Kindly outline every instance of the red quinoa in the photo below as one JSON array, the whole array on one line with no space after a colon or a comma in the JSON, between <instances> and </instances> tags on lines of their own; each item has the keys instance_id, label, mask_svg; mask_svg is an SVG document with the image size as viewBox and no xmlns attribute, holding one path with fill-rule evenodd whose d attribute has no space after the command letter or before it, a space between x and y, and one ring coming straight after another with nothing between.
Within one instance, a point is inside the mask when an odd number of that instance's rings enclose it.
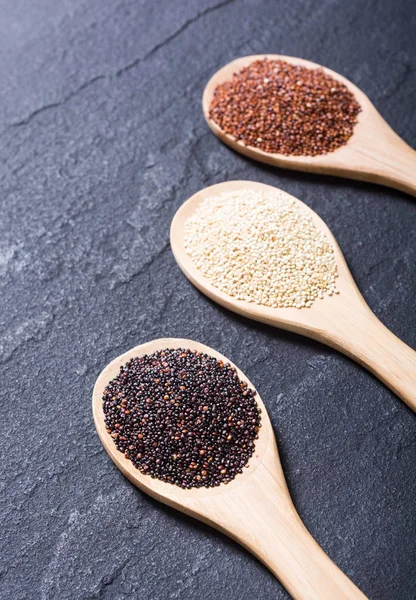
<instances>
[{"instance_id":1,"label":"red quinoa","mask_svg":"<svg viewBox=\"0 0 416 600\"><path fill-rule=\"evenodd\" d=\"M270 153L277 153L285 155L303 155L314 156L334 151L347 143L352 134L361 108L354 96L345 85L328 75L321 68L313 69L293 65L282 60L258 59L234 75L232 79L216 86L208 115L223 131L248 145Z\"/></svg>"}]
</instances>

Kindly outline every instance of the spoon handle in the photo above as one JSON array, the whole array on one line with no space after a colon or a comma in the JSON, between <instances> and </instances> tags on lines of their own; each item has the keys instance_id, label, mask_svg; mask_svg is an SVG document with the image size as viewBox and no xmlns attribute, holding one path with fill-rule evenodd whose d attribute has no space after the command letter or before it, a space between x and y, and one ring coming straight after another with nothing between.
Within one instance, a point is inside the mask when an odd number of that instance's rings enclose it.
<instances>
[{"instance_id":1,"label":"spoon handle","mask_svg":"<svg viewBox=\"0 0 416 600\"><path fill-rule=\"evenodd\" d=\"M378 126L370 131L370 135L355 148L351 163L355 165L355 173L352 177L378 183L402 191L416 197L416 152L398 136L378 114L379 119Z\"/></svg>"},{"instance_id":2,"label":"spoon handle","mask_svg":"<svg viewBox=\"0 0 416 600\"><path fill-rule=\"evenodd\" d=\"M225 526L219 527L245 547L267 566L280 581L295 600L365 600L365 596L331 560L312 537L303 524L292 503L287 488L262 464L245 484L221 498L221 506L217 506Z\"/></svg>"},{"instance_id":3,"label":"spoon handle","mask_svg":"<svg viewBox=\"0 0 416 600\"><path fill-rule=\"evenodd\" d=\"M409 406L416 413L416 352L397 337L377 318L361 297L358 301L350 298L341 306L336 315L331 315L332 319L330 337L326 340L328 344L338 349L360 363L377 377Z\"/></svg>"}]
</instances>

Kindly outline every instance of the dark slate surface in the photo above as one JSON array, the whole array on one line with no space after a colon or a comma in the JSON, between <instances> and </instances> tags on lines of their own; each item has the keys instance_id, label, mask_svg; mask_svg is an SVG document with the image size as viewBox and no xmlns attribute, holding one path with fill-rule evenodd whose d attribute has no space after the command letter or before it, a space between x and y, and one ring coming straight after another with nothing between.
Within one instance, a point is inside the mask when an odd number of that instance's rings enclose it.
<instances>
[{"instance_id":1,"label":"dark slate surface","mask_svg":"<svg viewBox=\"0 0 416 600\"><path fill-rule=\"evenodd\" d=\"M93 383L108 360L135 345L160 336L191 337L214 347L235 361L257 386L270 412L290 489L299 512L317 541L371 599L413 600L416 596L415 501L415 421L410 411L376 379L339 353L311 341L242 319L214 305L194 289L177 268L169 247L169 221L183 201L201 187L228 179L249 178L281 187L312 206L330 225L370 306L385 324L410 345L416 348L416 204L410 197L383 187L265 168L229 151L207 130L200 109L201 92L211 73L230 60L244 54L271 52L300 56L327 65L360 85L399 134L416 147L415 56L416 11L412 0L292 2L245 0L165 2L82 0L7 0L0 5L0 174L1 180L0 273L2 307L0 327L1 395L1 520L0 597L5 600L34 599L283 599L289 597L277 581L249 554L222 535L152 501L133 487L112 465L95 434L90 407Z\"/></svg>"}]
</instances>

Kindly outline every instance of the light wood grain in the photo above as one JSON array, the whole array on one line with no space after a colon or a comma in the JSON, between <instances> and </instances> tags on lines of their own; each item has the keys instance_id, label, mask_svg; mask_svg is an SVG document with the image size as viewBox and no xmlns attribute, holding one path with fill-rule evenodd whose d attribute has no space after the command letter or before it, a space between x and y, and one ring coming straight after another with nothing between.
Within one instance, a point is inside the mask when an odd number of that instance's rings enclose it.
<instances>
[{"instance_id":1,"label":"light wood grain","mask_svg":"<svg viewBox=\"0 0 416 600\"><path fill-rule=\"evenodd\" d=\"M384 120L366 95L350 81L333 71L310 61L288 56L267 54L247 56L233 61L229 63L213 75L205 88L202 102L204 116L210 128L220 139L234 150L259 161L275 166L303 171L323 173L382 184L416 196L416 152L401 139ZM256 148L245 145L223 131L209 116L209 108L214 91L218 84L231 79L232 75L255 60L266 58L282 60L309 68L321 68L335 79L345 84L355 96L362 109L352 136L346 145L333 152L315 157L301 156L288 156L263 152Z\"/></svg>"},{"instance_id":2,"label":"light wood grain","mask_svg":"<svg viewBox=\"0 0 416 600\"><path fill-rule=\"evenodd\" d=\"M93 397L93 414L97 432L108 454L120 470L140 489L154 498L216 528L239 542L267 566L283 584L295 600L362 600L366 598L331 560L313 539L302 523L291 500L282 469L271 424L265 407L260 396L255 397L262 412L262 423L254 454L243 473L228 484L209 489L203 488L185 490L142 474L116 447L105 426L102 402L103 391L108 382L118 374L120 367L133 357L167 348L184 347L207 353L232 364L230 360L209 347L191 340L177 339L161 339L136 347L115 359L101 373L94 388ZM246 381L250 387L255 387L236 366L240 380Z\"/></svg>"},{"instance_id":3,"label":"light wood grain","mask_svg":"<svg viewBox=\"0 0 416 600\"><path fill-rule=\"evenodd\" d=\"M359 362L386 384L391 389L414 411L416 410L416 353L386 328L374 315L360 293L351 275L337 242L329 229L318 215L298 199L294 198L308 211L315 224L329 239L334 247L338 273L337 284L340 294L316 300L311 308L273 308L235 299L212 285L193 264L184 247L184 223L205 197L239 189L272 190L277 188L260 183L244 181L230 181L211 186L202 190L186 201L176 213L171 226L171 247L178 264L187 277L196 287L210 298L228 309L250 318L313 338L337 349Z\"/></svg>"}]
</instances>

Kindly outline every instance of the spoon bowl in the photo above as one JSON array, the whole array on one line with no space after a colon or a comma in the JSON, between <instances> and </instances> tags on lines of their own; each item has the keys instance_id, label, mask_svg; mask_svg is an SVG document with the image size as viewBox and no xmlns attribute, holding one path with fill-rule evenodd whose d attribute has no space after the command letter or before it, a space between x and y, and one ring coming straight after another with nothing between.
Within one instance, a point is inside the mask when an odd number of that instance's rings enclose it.
<instances>
[{"instance_id":1,"label":"spoon bowl","mask_svg":"<svg viewBox=\"0 0 416 600\"><path fill-rule=\"evenodd\" d=\"M203 488L184 489L143 474L116 447L105 426L102 399L105 387L119 372L120 368L133 358L168 348L177 348L184 347L206 353L231 364L233 364L211 348L190 340L168 338L155 340L136 347L116 358L102 371L96 382L93 393L93 415L98 434L106 450L119 469L136 485L145 492L157 499L177 508L184 507L195 497L199 498L203 495L209 498L218 494L220 488L214 487L209 489ZM259 433L259 438L256 442L256 452L250 460L250 468L226 485L230 486L243 481L265 460L271 446L275 449L272 443L273 433L266 409L259 395L256 395L256 401L262 412L262 426ZM235 365L231 365L237 369L240 380L246 381L253 390L255 388Z\"/></svg>"},{"instance_id":2,"label":"spoon bowl","mask_svg":"<svg viewBox=\"0 0 416 600\"><path fill-rule=\"evenodd\" d=\"M208 187L195 194L182 205L175 215L171 225L171 247L177 263L186 276L200 291L219 304L237 313L255 320L313 338L337 349L356 360L378 377L412 408L416 411L416 353L389 331L375 316L365 302L354 281L339 247L329 228L315 212L299 200L287 194L288 197L300 204L309 214L317 228L324 233L333 246L338 271L337 286L339 294L316 300L310 308L274 308L236 299L217 288L196 268L186 251L184 243L184 230L186 222L204 198L238 190L275 191L274 187L262 183L245 181L230 181Z\"/></svg>"},{"instance_id":3,"label":"spoon bowl","mask_svg":"<svg viewBox=\"0 0 416 600\"><path fill-rule=\"evenodd\" d=\"M186 348L206 353L231 364L237 371L239 378L254 390L253 385L229 359L205 345L187 339L160 339L136 347L113 360L99 375L93 391L93 413L95 425L102 444L114 463L132 483L154 498L210 525L236 540L251 552L269 568L296 600L357 600L366 598L329 558L313 539L301 521L291 500L279 458L273 430L265 407L259 395L255 396L262 413L262 424L255 447L255 451L243 473L227 484L210 488L184 489L143 474L117 449L111 436L106 429L102 401L104 390L108 383L119 373L120 367L133 358L168 348Z\"/></svg>"},{"instance_id":4,"label":"spoon bowl","mask_svg":"<svg viewBox=\"0 0 416 600\"><path fill-rule=\"evenodd\" d=\"M211 130L226 144L236 151L253 159L275 166L309 172L323 173L382 184L416 196L416 152L401 139L384 120L366 95L356 86L344 77L325 67L304 59L280 55L268 54L242 57L230 62L214 74L204 89L202 103L204 116ZM287 156L282 154L268 153L251 146L247 146L222 130L208 115L215 88L221 83L231 80L233 75L256 60L265 59L281 60L291 64L312 69L321 69L336 80L344 84L354 95L362 109L358 116L358 122L354 127L353 134L347 143L335 151L317 156Z\"/></svg>"}]
</instances>

